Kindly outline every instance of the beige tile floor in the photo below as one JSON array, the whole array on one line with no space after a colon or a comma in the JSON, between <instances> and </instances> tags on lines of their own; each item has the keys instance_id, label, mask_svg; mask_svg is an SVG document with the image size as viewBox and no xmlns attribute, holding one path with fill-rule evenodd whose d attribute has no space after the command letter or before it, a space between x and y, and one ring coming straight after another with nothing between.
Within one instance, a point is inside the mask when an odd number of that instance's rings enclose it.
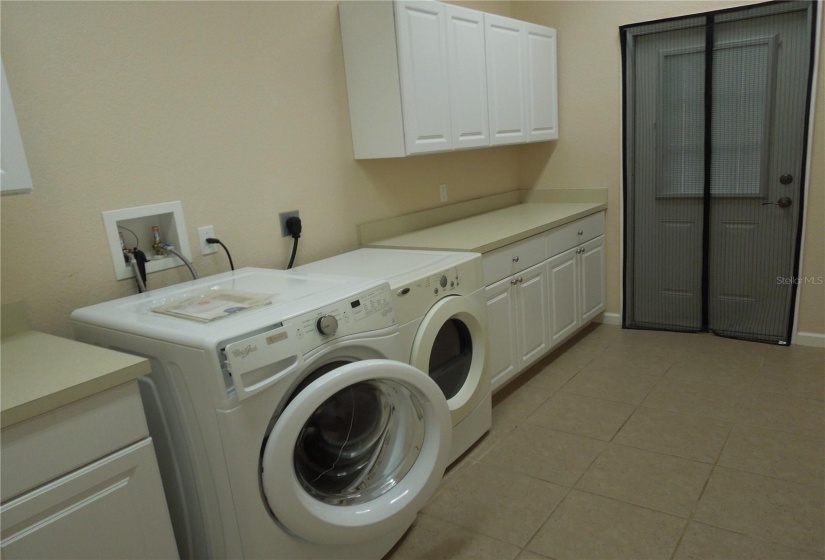
<instances>
[{"instance_id":1,"label":"beige tile floor","mask_svg":"<svg viewBox=\"0 0 825 560\"><path fill-rule=\"evenodd\" d=\"M596 324L533 367L494 397L493 430L450 468L437 492L387 559L440 558L550 560L624 559L825 559L825 350L797 346L786 348L725 339L708 335L625 330Z\"/></svg>"}]
</instances>

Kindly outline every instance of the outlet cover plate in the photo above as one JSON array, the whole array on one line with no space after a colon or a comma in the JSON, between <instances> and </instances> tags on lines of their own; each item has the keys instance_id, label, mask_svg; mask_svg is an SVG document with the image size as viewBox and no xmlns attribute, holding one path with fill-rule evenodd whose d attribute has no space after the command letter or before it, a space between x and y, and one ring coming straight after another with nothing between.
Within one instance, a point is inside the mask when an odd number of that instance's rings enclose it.
<instances>
[{"instance_id":1,"label":"outlet cover plate","mask_svg":"<svg viewBox=\"0 0 825 560\"><path fill-rule=\"evenodd\" d=\"M291 236L286 226L286 222L288 218L293 217L299 217L299 212L300 211L296 210L279 213L279 220L281 229L281 233L282 237L286 237Z\"/></svg>"}]
</instances>

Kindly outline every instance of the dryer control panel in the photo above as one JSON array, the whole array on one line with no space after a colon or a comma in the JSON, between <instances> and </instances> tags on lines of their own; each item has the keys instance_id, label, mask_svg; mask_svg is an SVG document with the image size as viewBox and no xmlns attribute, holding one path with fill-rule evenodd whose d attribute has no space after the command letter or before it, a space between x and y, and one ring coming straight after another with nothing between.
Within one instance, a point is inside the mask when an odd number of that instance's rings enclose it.
<instances>
[{"instance_id":1,"label":"dryer control panel","mask_svg":"<svg viewBox=\"0 0 825 560\"><path fill-rule=\"evenodd\" d=\"M436 272L403 285L394 288L393 294L396 317L400 325L423 316L435 302L444 297L455 295L468 295L484 287L483 280L482 259L478 258Z\"/></svg>"}]
</instances>

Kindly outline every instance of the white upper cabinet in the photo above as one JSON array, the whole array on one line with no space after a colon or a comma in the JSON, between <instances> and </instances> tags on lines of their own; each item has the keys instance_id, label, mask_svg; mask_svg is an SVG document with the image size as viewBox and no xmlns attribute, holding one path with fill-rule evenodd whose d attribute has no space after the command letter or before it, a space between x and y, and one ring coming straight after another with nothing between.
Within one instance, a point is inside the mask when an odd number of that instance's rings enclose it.
<instances>
[{"instance_id":1,"label":"white upper cabinet","mask_svg":"<svg viewBox=\"0 0 825 560\"><path fill-rule=\"evenodd\" d=\"M556 30L526 22L526 40L527 84L526 88L527 124L528 141L554 140L559 138L558 126L557 59Z\"/></svg>"},{"instance_id":2,"label":"white upper cabinet","mask_svg":"<svg viewBox=\"0 0 825 560\"><path fill-rule=\"evenodd\" d=\"M397 0L391 1L349 1L340 3L339 8L355 159L384 158L557 138L555 87L555 30L431 0Z\"/></svg>"},{"instance_id":3,"label":"white upper cabinet","mask_svg":"<svg viewBox=\"0 0 825 560\"><path fill-rule=\"evenodd\" d=\"M485 14L486 61L488 80L489 113L492 146L527 142L527 91L526 28L524 22L491 14Z\"/></svg>"},{"instance_id":4,"label":"white upper cabinet","mask_svg":"<svg viewBox=\"0 0 825 560\"><path fill-rule=\"evenodd\" d=\"M446 4L447 28L447 40L452 138L454 149L490 146L488 111L487 82L485 56L484 13L454 5Z\"/></svg>"},{"instance_id":5,"label":"white upper cabinet","mask_svg":"<svg viewBox=\"0 0 825 560\"><path fill-rule=\"evenodd\" d=\"M395 15L402 110L403 116L406 154L413 154L447 150L452 148L450 100L448 81L448 63L446 37L445 5L437 2L395 2Z\"/></svg>"},{"instance_id":6,"label":"white upper cabinet","mask_svg":"<svg viewBox=\"0 0 825 560\"><path fill-rule=\"evenodd\" d=\"M497 145L558 139L556 30L551 28L485 13L486 56L487 60L489 108L492 145Z\"/></svg>"}]
</instances>

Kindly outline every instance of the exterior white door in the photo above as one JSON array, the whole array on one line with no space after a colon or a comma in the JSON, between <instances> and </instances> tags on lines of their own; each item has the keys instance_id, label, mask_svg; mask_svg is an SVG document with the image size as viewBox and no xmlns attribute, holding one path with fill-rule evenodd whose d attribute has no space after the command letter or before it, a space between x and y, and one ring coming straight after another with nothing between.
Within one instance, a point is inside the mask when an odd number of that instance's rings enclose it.
<instances>
[{"instance_id":1,"label":"exterior white door","mask_svg":"<svg viewBox=\"0 0 825 560\"><path fill-rule=\"evenodd\" d=\"M449 461L452 426L447 402L435 382L410 365L395 361L374 359L353 362L330 369L295 395L275 422L265 444L261 462L261 482L265 497L273 514L290 532L310 542L330 545L355 543L373 539L410 522L434 492Z\"/></svg>"},{"instance_id":2,"label":"exterior white door","mask_svg":"<svg viewBox=\"0 0 825 560\"><path fill-rule=\"evenodd\" d=\"M489 103L489 114L492 145L498 145L527 142L526 76L527 68L526 57L525 22L490 14L484 14L487 64L487 76Z\"/></svg>"},{"instance_id":3,"label":"exterior white door","mask_svg":"<svg viewBox=\"0 0 825 560\"><path fill-rule=\"evenodd\" d=\"M396 26L403 119L406 150L409 154L448 150L452 148L450 114L450 105L444 4L438 2L416 1L395 2Z\"/></svg>"},{"instance_id":4,"label":"exterior white door","mask_svg":"<svg viewBox=\"0 0 825 560\"><path fill-rule=\"evenodd\" d=\"M484 30L484 13L450 4L446 4L447 39L449 74L452 141L454 149L488 146L490 144Z\"/></svg>"},{"instance_id":5,"label":"exterior white door","mask_svg":"<svg viewBox=\"0 0 825 560\"><path fill-rule=\"evenodd\" d=\"M526 23L526 33L527 85L526 89L528 126L527 126L528 141L554 140L559 138L558 121L557 61L556 30L552 28Z\"/></svg>"}]
</instances>

